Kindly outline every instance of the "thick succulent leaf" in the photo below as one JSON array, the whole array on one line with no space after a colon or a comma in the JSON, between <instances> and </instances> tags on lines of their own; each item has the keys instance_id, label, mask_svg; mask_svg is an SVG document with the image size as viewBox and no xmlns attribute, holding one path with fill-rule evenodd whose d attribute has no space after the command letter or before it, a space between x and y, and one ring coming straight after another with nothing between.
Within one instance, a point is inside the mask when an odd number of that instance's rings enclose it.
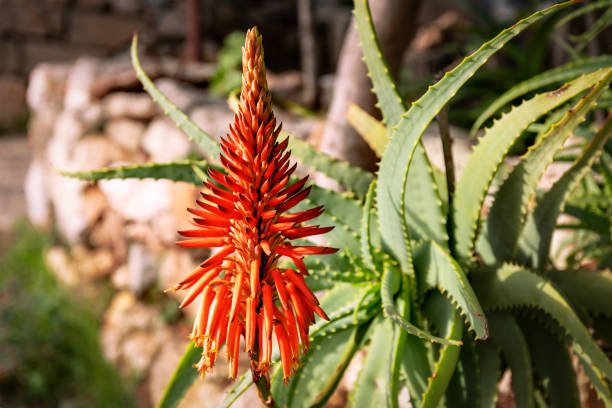
<instances>
[{"instance_id":1,"label":"thick succulent leaf","mask_svg":"<svg viewBox=\"0 0 612 408\"><path fill-rule=\"evenodd\" d=\"M160 408L170 408L177 407L190 387L199 375L194 366L200 358L202 348L195 347L193 343L189 343L186 351L180 360L171 378L157 407Z\"/></svg>"},{"instance_id":2,"label":"thick succulent leaf","mask_svg":"<svg viewBox=\"0 0 612 408\"><path fill-rule=\"evenodd\" d=\"M438 407L440 402L444 396L446 389L453 374L460 354L461 346L446 345L441 348L437 362L434 366L433 375L429 378L427 388L422 397L422 408L432 407L433 408ZM446 298L438 292L433 292L428 298L424 308L425 315L442 336L448 339L455 340L461 340L463 332L463 325L460 316L452 303Z\"/></svg>"},{"instance_id":3,"label":"thick succulent leaf","mask_svg":"<svg viewBox=\"0 0 612 408\"><path fill-rule=\"evenodd\" d=\"M360 244L358 232L361 219L361 207L360 202L356 200L349 194L336 192L313 185L310 192L309 196L295 207L295 211L305 210L320 205L325 206L325 212L315 219L316 223L325 226L334 226L333 230L325 234L324 237L330 245L336 247L347 250L353 253L359 253L360 249Z\"/></svg>"},{"instance_id":4,"label":"thick succulent leaf","mask_svg":"<svg viewBox=\"0 0 612 408\"><path fill-rule=\"evenodd\" d=\"M337 159L330 156L317 150L307 142L283 132L280 134L289 137L289 142L288 149L292 152L292 157L296 158L299 162L336 180L339 184L355 194L359 197L363 197L367 192L369 186L374 177L372 173L370 173L343 160Z\"/></svg>"},{"instance_id":5,"label":"thick succulent leaf","mask_svg":"<svg viewBox=\"0 0 612 408\"><path fill-rule=\"evenodd\" d=\"M310 350L302 359L300 370L293 376L288 386L290 390L286 406L307 407L322 407L335 389L349 363L360 346L367 330L367 325L336 332L332 335L319 337L312 342Z\"/></svg>"},{"instance_id":6,"label":"thick succulent leaf","mask_svg":"<svg viewBox=\"0 0 612 408\"><path fill-rule=\"evenodd\" d=\"M515 397L517 407L535 407L535 402L533 396L534 391L533 378L533 372L531 364L531 358L528 345L521 329L512 315L502 312L495 312L487 314L490 328L491 340L500 347L502 353L512 373L512 385Z\"/></svg>"},{"instance_id":7,"label":"thick succulent leaf","mask_svg":"<svg viewBox=\"0 0 612 408\"><path fill-rule=\"evenodd\" d=\"M350 257L346 251L341 251L330 255L318 255L305 257L304 261L310 274L307 278L308 279L326 287L333 286L334 282L344 282L357 284L371 281L376 278L374 272L368 269L358 267ZM287 267L292 267L291 261L287 261Z\"/></svg>"},{"instance_id":8,"label":"thick succulent leaf","mask_svg":"<svg viewBox=\"0 0 612 408\"><path fill-rule=\"evenodd\" d=\"M529 215L519 241L520 258L525 262L540 270L544 269L547 264L550 246L558 215L562 211L564 204L572 189L576 186L578 182L587 172L600 153L607 140L612 136L612 116L610 116L602 127L593 138L574 163L539 201L533 213Z\"/></svg>"},{"instance_id":9,"label":"thick succulent leaf","mask_svg":"<svg viewBox=\"0 0 612 408\"><path fill-rule=\"evenodd\" d=\"M363 54L373 86L373 90L378 99L378 105L383 115L383 121L386 126L394 126L399 122L401 117L405 110L404 105L384 59L373 24L368 4L368 0L354 0L354 6L355 22Z\"/></svg>"},{"instance_id":10,"label":"thick succulent leaf","mask_svg":"<svg viewBox=\"0 0 612 408\"><path fill-rule=\"evenodd\" d=\"M374 246L372 242L372 218L374 215L374 199L376 180L374 180L371 184L365 199L362 211L360 232L361 250L361 256L366 267L374 269Z\"/></svg>"},{"instance_id":11,"label":"thick succulent leaf","mask_svg":"<svg viewBox=\"0 0 612 408\"><path fill-rule=\"evenodd\" d=\"M380 230L384 243L401 263L403 269L407 271L410 260L410 246L404 208L408 170L422 135L426 128L432 120L460 88L488 59L492 55L508 41L524 29L544 16L570 4L566 2L536 13L503 31L493 39L482 46L434 85L417 101L413 103L410 109L393 129L389 145L381 161L377 191L377 202L379 210Z\"/></svg>"},{"instance_id":12,"label":"thick succulent leaf","mask_svg":"<svg viewBox=\"0 0 612 408\"><path fill-rule=\"evenodd\" d=\"M590 57L570 62L566 64L541 73L533 77L514 86L499 97L485 109L475 121L471 130L471 134L474 135L484 122L494 115L498 110L510 102L533 91L553 84L557 84L577 77L580 75L595 71L595 70L612 66L612 56L607 55Z\"/></svg>"},{"instance_id":13,"label":"thick succulent leaf","mask_svg":"<svg viewBox=\"0 0 612 408\"><path fill-rule=\"evenodd\" d=\"M210 165L204 161L196 161L184 160L180 161L167 163L150 163L130 165L125 165L103 168L89 171L67 172L61 172L62 175L89 181L96 181L104 179L123 179L132 178L143 179L147 178L156 179L166 179L174 181L181 181L196 184L201 184L202 179L195 174L194 167L206 171Z\"/></svg>"},{"instance_id":14,"label":"thick succulent leaf","mask_svg":"<svg viewBox=\"0 0 612 408\"><path fill-rule=\"evenodd\" d=\"M449 344L456 345L462 344L461 341L451 340L435 336L419 328L410 322L397 311L393 297L400 285L401 273L398 269L393 268L390 263L384 263L383 272L380 290L384 316L392 321L397 325L410 334L429 341L447 345Z\"/></svg>"},{"instance_id":15,"label":"thick succulent leaf","mask_svg":"<svg viewBox=\"0 0 612 408\"><path fill-rule=\"evenodd\" d=\"M494 346L492 342L477 342L476 349L478 359L480 375L480 403L482 408L495 408L497 400L497 387L499 379L501 375L501 360L498 349Z\"/></svg>"},{"instance_id":16,"label":"thick succulent leaf","mask_svg":"<svg viewBox=\"0 0 612 408\"><path fill-rule=\"evenodd\" d=\"M520 319L519 323L529 348L535 373L544 389L551 408L572 407L580 406L579 396L575 372L567 349L563 341L555 336L538 322L528 319Z\"/></svg>"},{"instance_id":17,"label":"thick succulent leaf","mask_svg":"<svg viewBox=\"0 0 612 408\"><path fill-rule=\"evenodd\" d=\"M389 406L395 408L400 404L399 398L401 385L400 378L405 358L404 357L408 337L412 337L404 330L397 326L393 326L391 332L392 334L390 352L390 360L385 376L389 384L386 394L386 399ZM411 306L410 301L406 298L399 296L397 300L398 313L402 316L409 316Z\"/></svg>"},{"instance_id":18,"label":"thick succulent leaf","mask_svg":"<svg viewBox=\"0 0 612 408\"><path fill-rule=\"evenodd\" d=\"M492 180L508 151L515 141L528 126L542 115L582 92L593 85L593 75L586 75L575 80L555 91L537 95L514 108L498 120L487 130L470 156L462 174L457 183L453 206L455 225L455 236L457 252L464 262L471 258L483 201Z\"/></svg>"},{"instance_id":19,"label":"thick succulent leaf","mask_svg":"<svg viewBox=\"0 0 612 408\"><path fill-rule=\"evenodd\" d=\"M434 240L441 244L445 245L448 239L444 223L441 200L434 181L432 168L424 149L420 143L415 149L410 171L406 172L405 195L402 202L404 207L401 211L410 228L420 237ZM355 5L355 21L369 75L373 84L373 89L378 99L378 106L382 112L383 122L389 130L399 124L406 109L403 103L387 67L379 45L372 21L367 0L356 0Z\"/></svg>"},{"instance_id":20,"label":"thick succulent leaf","mask_svg":"<svg viewBox=\"0 0 612 408\"><path fill-rule=\"evenodd\" d=\"M579 100L577 104L566 112L559 121L551 126L549 130L539 137L537 143L528 150L501 185L495 196L495 200L489 212L483 233L488 238L484 241L490 245L497 263L511 260L514 255L518 239L527 215L529 204L535 197L537 185L548 165L552 162L555 155L563 146L564 142L571 136L575 127L584 121L586 115L595 105L596 101L612 79L612 69L604 69L582 77L593 88L587 95Z\"/></svg>"},{"instance_id":21,"label":"thick succulent leaf","mask_svg":"<svg viewBox=\"0 0 612 408\"><path fill-rule=\"evenodd\" d=\"M553 285L542 277L520 266L505 264L492 273L483 273L474 276L473 285L481 303L487 309L504 309L516 307L531 307L541 309L559 323L571 340L573 351L580 359L583 365L590 370L585 370L600 396L605 399L610 399L610 391L605 380L612 380L612 363L594 341L589 333L567 301Z\"/></svg>"},{"instance_id":22,"label":"thick succulent leaf","mask_svg":"<svg viewBox=\"0 0 612 408\"><path fill-rule=\"evenodd\" d=\"M446 229L446 218L431 165L422 146L417 145L411 162L406 184L402 214L409 231L410 239L425 239L434 241L444 247L448 247L448 235Z\"/></svg>"},{"instance_id":23,"label":"thick succulent leaf","mask_svg":"<svg viewBox=\"0 0 612 408\"><path fill-rule=\"evenodd\" d=\"M389 140L389 138L386 127L379 121L357 105L351 104L348 109L346 117L349 123L366 142L379 158L382 156L385 150Z\"/></svg>"},{"instance_id":24,"label":"thick succulent leaf","mask_svg":"<svg viewBox=\"0 0 612 408\"><path fill-rule=\"evenodd\" d=\"M471 286L465 274L460 266L444 249L434 242L427 242L416 249L414 257L415 267L418 272L420 295L424 295L428 291L435 288L448 296L465 320L468 328L474 332L477 339L486 339L488 335L487 323L485 315Z\"/></svg>"},{"instance_id":25,"label":"thick succulent leaf","mask_svg":"<svg viewBox=\"0 0 612 408\"><path fill-rule=\"evenodd\" d=\"M389 376L391 369L390 365L391 359L389 344L389 340L394 332L394 328L391 322L387 319L379 318L374 323L372 329L371 341L360 372L352 392L349 398L349 406L357 408L364 407L397 407L397 395L389 395L391 387ZM395 399L394 403L389 403L391 399Z\"/></svg>"},{"instance_id":26,"label":"thick succulent leaf","mask_svg":"<svg viewBox=\"0 0 612 408\"><path fill-rule=\"evenodd\" d=\"M230 408L235 401L253 384L252 372L248 370L237 378L231 388L227 392L224 398L219 405L219 408Z\"/></svg>"},{"instance_id":27,"label":"thick succulent leaf","mask_svg":"<svg viewBox=\"0 0 612 408\"><path fill-rule=\"evenodd\" d=\"M338 283L325 294L320 300L322 309L328 314L329 320L318 320L310 329L310 337L315 338L339 331L363 322L362 318L365 320L370 312L379 301L377 294L370 295L371 291L371 285L367 284L356 285L345 283ZM356 308L360 309L361 313L355 311Z\"/></svg>"},{"instance_id":28,"label":"thick succulent leaf","mask_svg":"<svg viewBox=\"0 0 612 408\"><path fill-rule=\"evenodd\" d=\"M564 294L566 294L573 305L579 305L586 308L591 313L608 317L612 317L612 303L609 298L612 294L612 272L608 270L599 271L587 270L566 270L562 271L552 271L546 275L556 284Z\"/></svg>"},{"instance_id":29,"label":"thick succulent leaf","mask_svg":"<svg viewBox=\"0 0 612 408\"><path fill-rule=\"evenodd\" d=\"M211 159L217 159L221 151L219 144L213 137L200 128L186 115L171 102L154 84L147 75L141 65L138 55L138 37L134 35L131 48L131 54L132 64L138 78L142 84L144 89L176 125L180 129L192 140L198 144Z\"/></svg>"},{"instance_id":30,"label":"thick succulent leaf","mask_svg":"<svg viewBox=\"0 0 612 408\"><path fill-rule=\"evenodd\" d=\"M428 380L431 377L432 369L428 356L428 350L425 341L415 336L408 335L406 339L406 343L404 348L401 372L405 379L411 402L413 407L418 407L421 403L421 397L427 388Z\"/></svg>"},{"instance_id":31,"label":"thick succulent leaf","mask_svg":"<svg viewBox=\"0 0 612 408\"><path fill-rule=\"evenodd\" d=\"M480 374L478 362L478 357L476 353L476 345L465 332L465 340L464 344L461 348L459 359L452 377L446 390L445 403L448 408L468 408L480 406Z\"/></svg>"}]
</instances>

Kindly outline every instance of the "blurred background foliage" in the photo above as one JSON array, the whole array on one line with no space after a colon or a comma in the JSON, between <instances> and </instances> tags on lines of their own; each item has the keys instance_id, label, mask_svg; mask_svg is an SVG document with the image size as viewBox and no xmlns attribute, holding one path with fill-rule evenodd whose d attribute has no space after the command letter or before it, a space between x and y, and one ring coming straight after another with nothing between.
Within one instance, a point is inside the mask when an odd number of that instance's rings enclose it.
<instances>
[{"instance_id":1,"label":"blurred background foliage","mask_svg":"<svg viewBox=\"0 0 612 408\"><path fill-rule=\"evenodd\" d=\"M128 392L130 387L104 357L98 340L99 318L95 312L94 298L84 299L60 286L46 265L42 254L53 238L49 235L41 233L26 222L19 222L15 228L17 232L7 245L0 259L0 348L2 355L0 362L0 405L9 407L30 406L58 406L61 401L76 407L129 407L133 404Z\"/></svg>"}]
</instances>

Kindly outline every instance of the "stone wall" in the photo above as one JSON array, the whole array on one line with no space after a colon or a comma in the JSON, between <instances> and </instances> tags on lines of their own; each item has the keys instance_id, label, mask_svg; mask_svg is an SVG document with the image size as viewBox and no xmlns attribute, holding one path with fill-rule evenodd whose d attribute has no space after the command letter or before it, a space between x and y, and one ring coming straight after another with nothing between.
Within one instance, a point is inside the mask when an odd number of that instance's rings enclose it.
<instances>
[{"instance_id":1,"label":"stone wall","mask_svg":"<svg viewBox=\"0 0 612 408\"><path fill-rule=\"evenodd\" d=\"M58 170L77 171L122 164L178 160L202 152L164 116L139 85L126 58L103 59L81 58L72 64L41 64L33 70L27 92L27 102L32 112L28 137L34 156L27 175L25 189L30 219L37 225L55 229L61 243L47 250L46 259L59 280L87 299L98 299L110 290L108 306L103 314L101 339L106 356L128 377L139 379L138 394L143 406L150 406L158 401L187 343L194 312L192 306L181 312L177 307L183 293L163 292L205 259L207 253L176 247L177 230L189 226L187 208L194 205L199 189L191 184L149 179L109 180L91 183L62 176ZM205 82L211 70L204 64L183 65L171 60L161 63L147 60L144 67L155 79L156 85L203 128L216 137L226 134L233 115L224 100L209 95L191 84ZM228 385L226 359L220 358L215 372L192 388L182 406L214 406ZM317 120L298 118L280 110L278 115L285 128L302 137L308 136L318 125ZM270 77L271 92L282 91L288 80ZM254 390L238 406L253 406Z\"/></svg>"},{"instance_id":2,"label":"stone wall","mask_svg":"<svg viewBox=\"0 0 612 408\"><path fill-rule=\"evenodd\" d=\"M25 95L29 73L39 63L73 61L82 56L108 57L127 53L133 32L141 32L141 49L148 54L181 57L184 52L187 19L186 0L0 0L0 100L2 104L0 111L0 130L21 125L26 117ZM202 56L204 61L213 61L223 38L232 31L245 29L257 24L266 38L267 49L266 60L272 71L300 68L296 5L294 1L270 0L200 0L200 21L202 40ZM338 0L319 0L317 4L316 22L320 36L319 41L321 64L328 72L332 69L350 13L350 2Z\"/></svg>"}]
</instances>

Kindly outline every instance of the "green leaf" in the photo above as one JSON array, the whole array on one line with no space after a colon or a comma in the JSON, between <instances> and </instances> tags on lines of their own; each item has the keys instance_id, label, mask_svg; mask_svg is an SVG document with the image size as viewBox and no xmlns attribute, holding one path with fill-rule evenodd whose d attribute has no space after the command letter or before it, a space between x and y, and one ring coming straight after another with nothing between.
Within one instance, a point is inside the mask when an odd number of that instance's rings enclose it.
<instances>
[{"instance_id":1,"label":"green leaf","mask_svg":"<svg viewBox=\"0 0 612 408\"><path fill-rule=\"evenodd\" d=\"M144 179L148 178L155 179L166 179L174 181L181 181L196 184L201 184L203 180L194 173L194 167L206 171L210 165L204 161L194 161L184 160L180 161L167 163L151 163L119 166L111 167L88 171L73 172L61 171L62 175L89 181L96 181L104 179L125 179L129 178Z\"/></svg>"},{"instance_id":2,"label":"green leaf","mask_svg":"<svg viewBox=\"0 0 612 408\"><path fill-rule=\"evenodd\" d=\"M357 284L372 280L376 278L372 270L363 268L359 268L345 251L340 251L334 254L305 257L304 261L310 274L306 279L334 282L345 282Z\"/></svg>"},{"instance_id":3,"label":"green leaf","mask_svg":"<svg viewBox=\"0 0 612 408\"><path fill-rule=\"evenodd\" d=\"M360 233L361 251L361 256L366 267L374 269L374 250L372 242L372 233L371 229L372 225L371 218L374 214L374 199L376 180L374 180L371 184L365 199L362 212Z\"/></svg>"},{"instance_id":4,"label":"green leaf","mask_svg":"<svg viewBox=\"0 0 612 408\"><path fill-rule=\"evenodd\" d=\"M539 74L514 86L499 97L484 110L476 120L473 125L470 134L474 135L484 122L494 115L498 110L510 102L528 93L546 86L563 82L577 77L580 75L595 71L595 70L612 66L612 56L608 55L590 57L571 62Z\"/></svg>"},{"instance_id":5,"label":"green leaf","mask_svg":"<svg viewBox=\"0 0 612 408\"><path fill-rule=\"evenodd\" d=\"M233 403L253 384L252 371L251 373L250 369L243 374L238 378L237 378L232 386L228 391L224 398L219 405L219 408L230 408Z\"/></svg>"},{"instance_id":6,"label":"green leaf","mask_svg":"<svg viewBox=\"0 0 612 408\"><path fill-rule=\"evenodd\" d=\"M198 373L194 366L200 358L201 348L195 347L193 343L189 343L186 351L179 362L171 379L165 390L157 408L170 408L177 407L185 394L197 377Z\"/></svg>"},{"instance_id":7,"label":"green leaf","mask_svg":"<svg viewBox=\"0 0 612 408\"><path fill-rule=\"evenodd\" d=\"M607 87L612 77L612 69L606 69L581 77L593 88L586 96L580 99L576 105L567 111L557 123L553 124L547 132L540 136L536 144L529 149L502 184L495 196L495 200L489 212L486 223L486 229L482 232L488 238L484 241L490 246L497 263L511 260L514 255L517 243L527 215L529 203L535 198L537 184L556 154L571 135L574 128L584 120L586 115L595 105L597 99ZM498 141L500 133L494 135Z\"/></svg>"},{"instance_id":8,"label":"green leaf","mask_svg":"<svg viewBox=\"0 0 612 408\"><path fill-rule=\"evenodd\" d=\"M433 374L429 379L427 388L422 397L422 408L433 407L437 407L445 393L445 391L454 372L459 356L461 348L459 346L445 345L440 351L440 355L434 367ZM437 292L433 292L425 305L424 311L427 317L444 337L451 340L461 340L463 331L463 326L459 315L449 300Z\"/></svg>"},{"instance_id":9,"label":"green leaf","mask_svg":"<svg viewBox=\"0 0 612 408\"><path fill-rule=\"evenodd\" d=\"M413 155L426 128L432 120L460 88L488 59L492 55L508 41L524 29L542 17L572 3L566 2L536 13L505 30L492 40L486 43L429 89L418 101L414 102L409 111L404 114L392 131L389 145L381 161L377 191L377 202L379 210L380 230L384 243L401 263L404 270L409 269L410 255L410 243L403 210L405 198L407 177Z\"/></svg>"},{"instance_id":10,"label":"green leaf","mask_svg":"<svg viewBox=\"0 0 612 408\"><path fill-rule=\"evenodd\" d=\"M349 123L368 144L371 149L375 152L378 157L382 156L385 150L389 140L389 138L386 127L382 123L355 104L350 104L346 117Z\"/></svg>"},{"instance_id":11,"label":"green leaf","mask_svg":"<svg viewBox=\"0 0 612 408\"><path fill-rule=\"evenodd\" d=\"M513 317L507 313L489 313L488 319L490 327L491 340L499 346L504 357L512 373L512 385L515 397L517 407L534 407L534 398L533 373L531 363L531 358L527 343L519 326Z\"/></svg>"},{"instance_id":12,"label":"green leaf","mask_svg":"<svg viewBox=\"0 0 612 408\"><path fill-rule=\"evenodd\" d=\"M325 226L334 226L333 230L325 234L324 237L330 245L350 251L352 253L359 253L361 247L358 233L361 220L362 209L359 201L355 200L350 194L334 192L312 184L310 195L295 207L296 211L308 209L318 205L324 205L325 211L316 220L317 224Z\"/></svg>"},{"instance_id":13,"label":"green leaf","mask_svg":"<svg viewBox=\"0 0 612 408\"><path fill-rule=\"evenodd\" d=\"M419 237L431 239L445 245L448 239L444 223L445 219L442 213L442 204L433 177L432 167L422 146L419 143L415 150L410 171L406 170L406 187L400 191L404 191L402 213L404 222L410 226ZM406 109L391 77L381 52L371 18L367 0L356 0L355 5L355 21L369 75L372 80L374 90L378 99L378 107L382 110L384 124L390 129L394 129L401 120ZM407 270L406 262L402 262L402 266Z\"/></svg>"},{"instance_id":14,"label":"green leaf","mask_svg":"<svg viewBox=\"0 0 612 408\"><path fill-rule=\"evenodd\" d=\"M519 323L530 350L534 370L547 395L551 408L572 406L576 407L580 406L579 394L576 379L576 375L567 349L564 343L538 322L530 319L520 319Z\"/></svg>"},{"instance_id":15,"label":"green leaf","mask_svg":"<svg viewBox=\"0 0 612 408\"><path fill-rule=\"evenodd\" d=\"M531 99L514 108L489 127L470 156L461 176L457 183L455 197L453 204L454 210L456 249L463 262L471 259L474 242L479 224L479 218L485 195L494 176L507 153L515 141L527 127L539 117L590 87L593 83L593 75L587 75L573 81L556 91L537 95Z\"/></svg>"},{"instance_id":16,"label":"green leaf","mask_svg":"<svg viewBox=\"0 0 612 408\"><path fill-rule=\"evenodd\" d=\"M310 328L310 335L312 338L340 329L355 325L352 320L355 307L360 303L362 299L370 290L370 284L365 284L355 285L347 283L339 283L326 292L324 296L320 299L321 308L327 313L330 319L329 321L319 320ZM338 327L338 323L343 317L351 317L347 321L346 327ZM363 307L373 304L368 301ZM373 298L372 303L378 300Z\"/></svg>"},{"instance_id":17,"label":"green leaf","mask_svg":"<svg viewBox=\"0 0 612 408\"><path fill-rule=\"evenodd\" d=\"M397 325L410 334L429 341L447 345L460 345L462 341L450 340L432 335L417 327L404 318L397 310L393 298L399 287L400 271L392 267L387 261L383 268L383 272L381 284L381 297L383 309L383 315L392 321Z\"/></svg>"},{"instance_id":18,"label":"green leaf","mask_svg":"<svg viewBox=\"0 0 612 408\"><path fill-rule=\"evenodd\" d=\"M384 124L388 126L395 126L400 120L405 108L385 61L380 48L373 24L367 0L354 0L354 6L355 22L363 54L368 70L368 74L372 80L373 86L373 90L377 97L379 102L378 107L382 110Z\"/></svg>"},{"instance_id":19,"label":"green leaf","mask_svg":"<svg viewBox=\"0 0 612 408\"><path fill-rule=\"evenodd\" d=\"M561 290L570 299L572 304L585 307L590 313L612 317L612 303L609 298L612 293L612 272L608 270L599 271L587 270L566 270L564 271L551 271L547 275Z\"/></svg>"},{"instance_id":20,"label":"green leaf","mask_svg":"<svg viewBox=\"0 0 612 408\"><path fill-rule=\"evenodd\" d=\"M464 336L465 340L464 344L461 348L459 359L452 377L448 385L445 400L446 405L450 408L469 408L480 405L479 396L480 398L480 375L475 345L469 336Z\"/></svg>"},{"instance_id":21,"label":"green leaf","mask_svg":"<svg viewBox=\"0 0 612 408\"><path fill-rule=\"evenodd\" d=\"M284 132L280 134L289 137L289 141L288 148L291 152L293 157L301 163L334 179L342 186L354 193L359 197L363 197L367 192L369 186L374 177L372 174L343 160L336 159L324 153L320 152L307 142Z\"/></svg>"},{"instance_id":22,"label":"green leaf","mask_svg":"<svg viewBox=\"0 0 612 408\"><path fill-rule=\"evenodd\" d=\"M485 315L469 282L459 264L442 248L434 242L426 242L416 250L414 255L415 267L418 272L420 293L421 297L430 289L435 288L447 295L463 316L469 329L474 331L477 339L486 339L488 335L487 323Z\"/></svg>"},{"instance_id":23,"label":"green leaf","mask_svg":"<svg viewBox=\"0 0 612 408\"><path fill-rule=\"evenodd\" d=\"M413 407L418 407L421 403L421 398L427 388L428 380L431 376L432 371L428 357L428 351L423 340L415 336L407 336L403 354L402 367L401 371L405 379L411 401Z\"/></svg>"},{"instance_id":24,"label":"green leaf","mask_svg":"<svg viewBox=\"0 0 612 408\"><path fill-rule=\"evenodd\" d=\"M497 399L497 387L501 372L501 361L498 349L494 346L492 342L478 342L476 345L476 350L478 357L481 384L480 385L481 394L480 399L481 407L486 408L495 408Z\"/></svg>"},{"instance_id":25,"label":"green leaf","mask_svg":"<svg viewBox=\"0 0 612 408\"><path fill-rule=\"evenodd\" d=\"M320 407L324 405L337 385L355 353L359 349L368 325L341 331L328 336L319 337L312 343L309 352L302 358L302 366L289 383L290 391L286 406L306 407Z\"/></svg>"},{"instance_id":26,"label":"green leaf","mask_svg":"<svg viewBox=\"0 0 612 408\"><path fill-rule=\"evenodd\" d=\"M397 326L391 325L391 329L390 333L392 334L390 352L388 360L388 365L384 375L388 385L386 392L386 397L387 405L393 408L397 408L399 404L400 384L400 377L402 370L404 359L404 352L407 345L407 339L409 335L406 331ZM402 316L409 316L410 312L410 301L401 296L397 299L398 305L398 313ZM388 346L388 333L387 335L387 348ZM407 281L406 277L403 278Z\"/></svg>"},{"instance_id":27,"label":"green leaf","mask_svg":"<svg viewBox=\"0 0 612 408\"><path fill-rule=\"evenodd\" d=\"M525 262L541 270L547 265L549 251L553 233L555 229L557 217L562 210L565 202L571 191L588 171L590 167L600 153L602 148L612 134L612 117L609 117L606 122L593 138L577 160L573 164L543 197L539 200L535 210L528 218L519 241L519 246L521 259L526 258Z\"/></svg>"},{"instance_id":28,"label":"green leaf","mask_svg":"<svg viewBox=\"0 0 612 408\"><path fill-rule=\"evenodd\" d=\"M176 125L181 130L192 140L198 144L205 151L209 158L216 159L219 155L221 151L219 144L213 137L201 129L171 102L154 84L147 75L141 65L138 55L138 37L134 36L132 41L131 50L131 54L132 64L138 78L142 84L144 89Z\"/></svg>"},{"instance_id":29,"label":"green leaf","mask_svg":"<svg viewBox=\"0 0 612 408\"><path fill-rule=\"evenodd\" d=\"M493 273L484 273L476 275L472 283L482 305L487 309L498 309L514 307L531 307L541 309L555 319L571 339L573 352L581 359L582 365L589 368L587 374L600 396L605 399L610 399L610 391L605 379L612 380L612 364L595 342L572 308L559 291L549 282L542 277L522 267L509 264L505 264Z\"/></svg>"},{"instance_id":30,"label":"green leaf","mask_svg":"<svg viewBox=\"0 0 612 408\"><path fill-rule=\"evenodd\" d=\"M373 325L372 330L371 341L360 372L352 392L349 397L349 406L357 408L366 407L390 407L398 405L389 404L389 398L393 398L397 399L397 395L388 395L390 391L389 375L390 369L390 355L389 340L394 330L392 323L386 319L377 319Z\"/></svg>"}]
</instances>

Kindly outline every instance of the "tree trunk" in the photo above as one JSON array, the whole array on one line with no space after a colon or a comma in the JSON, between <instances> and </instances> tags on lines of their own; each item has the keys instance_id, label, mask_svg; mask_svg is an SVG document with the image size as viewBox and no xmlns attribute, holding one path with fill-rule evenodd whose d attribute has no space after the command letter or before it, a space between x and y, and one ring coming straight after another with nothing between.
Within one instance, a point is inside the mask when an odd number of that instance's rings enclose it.
<instances>
[{"instance_id":1,"label":"tree trunk","mask_svg":"<svg viewBox=\"0 0 612 408\"><path fill-rule=\"evenodd\" d=\"M353 16L351 24L345 38L338 65L332 100L326 124L319 142L320 150L329 154L346 160L365 169L374 170L376 166L376 159L373 152L366 143L352 128L346 120L346 113L351 103L380 118L380 114L375 106L376 98L371 91L372 85L363 61ZM396 77L405 50L415 34L419 8L422 0L372 0L370 4L372 16L382 50L392 75Z\"/></svg>"}]
</instances>

